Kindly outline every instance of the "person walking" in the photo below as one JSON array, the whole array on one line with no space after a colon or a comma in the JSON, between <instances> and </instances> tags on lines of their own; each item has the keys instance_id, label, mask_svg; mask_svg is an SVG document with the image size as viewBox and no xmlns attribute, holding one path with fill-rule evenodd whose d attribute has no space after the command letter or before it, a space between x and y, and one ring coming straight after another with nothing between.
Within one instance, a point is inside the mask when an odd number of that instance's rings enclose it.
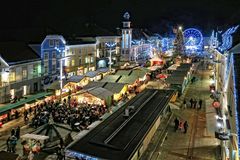
<instances>
[{"instance_id":1,"label":"person walking","mask_svg":"<svg viewBox=\"0 0 240 160\"><path fill-rule=\"evenodd\" d=\"M199 109L203 108L202 107L202 99L200 99L199 102Z\"/></svg>"},{"instance_id":2,"label":"person walking","mask_svg":"<svg viewBox=\"0 0 240 160\"><path fill-rule=\"evenodd\" d=\"M174 127L175 131L176 132L179 126L179 121L176 117L174 121L175 125Z\"/></svg>"},{"instance_id":3,"label":"person walking","mask_svg":"<svg viewBox=\"0 0 240 160\"><path fill-rule=\"evenodd\" d=\"M193 108L196 109L197 105L197 100L195 98L193 101Z\"/></svg>"},{"instance_id":4,"label":"person walking","mask_svg":"<svg viewBox=\"0 0 240 160\"><path fill-rule=\"evenodd\" d=\"M15 135L12 135L10 138L10 152L11 152L15 153L16 151L17 137L16 139Z\"/></svg>"},{"instance_id":5,"label":"person walking","mask_svg":"<svg viewBox=\"0 0 240 160\"><path fill-rule=\"evenodd\" d=\"M187 133L188 125L187 121L185 121L183 125L184 129L184 133L186 134Z\"/></svg>"},{"instance_id":6,"label":"person walking","mask_svg":"<svg viewBox=\"0 0 240 160\"><path fill-rule=\"evenodd\" d=\"M193 108L193 99L191 98L190 100L191 108Z\"/></svg>"},{"instance_id":7,"label":"person walking","mask_svg":"<svg viewBox=\"0 0 240 160\"><path fill-rule=\"evenodd\" d=\"M183 109L186 109L187 107L186 100L184 98L183 105Z\"/></svg>"},{"instance_id":8,"label":"person walking","mask_svg":"<svg viewBox=\"0 0 240 160\"><path fill-rule=\"evenodd\" d=\"M16 129L16 131L15 135L18 140L20 137L20 129L19 125Z\"/></svg>"}]
</instances>

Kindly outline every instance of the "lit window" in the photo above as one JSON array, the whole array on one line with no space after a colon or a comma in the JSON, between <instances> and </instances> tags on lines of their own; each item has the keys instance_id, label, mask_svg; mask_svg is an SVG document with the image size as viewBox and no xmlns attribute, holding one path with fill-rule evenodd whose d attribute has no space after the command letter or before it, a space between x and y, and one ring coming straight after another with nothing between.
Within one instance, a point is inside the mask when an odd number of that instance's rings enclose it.
<instances>
[{"instance_id":1,"label":"lit window","mask_svg":"<svg viewBox=\"0 0 240 160\"><path fill-rule=\"evenodd\" d=\"M72 62L72 66L75 66L75 60L73 58Z\"/></svg>"},{"instance_id":2,"label":"lit window","mask_svg":"<svg viewBox=\"0 0 240 160\"><path fill-rule=\"evenodd\" d=\"M22 76L24 80L25 79L27 78L27 70L25 68L22 72Z\"/></svg>"},{"instance_id":3,"label":"lit window","mask_svg":"<svg viewBox=\"0 0 240 160\"><path fill-rule=\"evenodd\" d=\"M95 62L94 61L94 57L91 57L91 63Z\"/></svg>"},{"instance_id":4,"label":"lit window","mask_svg":"<svg viewBox=\"0 0 240 160\"><path fill-rule=\"evenodd\" d=\"M9 81L11 82L15 82L16 80L16 75L15 71L11 71L9 75Z\"/></svg>"},{"instance_id":5,"label":"lit window","mask_svg":"<svg viewBox=\"0 0 240 160\"><path fill-rule=\"evenodd\" d=\"M49 40L49 46L52 47L54 46L54 40Z\"/></svg>"},{"instance_id":6,"label":"lit window","mask_svg":"<svg viewBox=\"0 0 240 160\"><path fill-rule=\"evenodd\" d=\"M89 58L87 57L85 57L85 63L89 63Z\"/></svg>"},{"instance_id":7,"label":"lit window","mask_svg":"<svg viewBox=\"0 0 240 160\"><path fill-rule=\"evenodd\" d=\"M70 65L70 60L66 60L66 66L69 67Z\"/></svg>"}]
</instances>

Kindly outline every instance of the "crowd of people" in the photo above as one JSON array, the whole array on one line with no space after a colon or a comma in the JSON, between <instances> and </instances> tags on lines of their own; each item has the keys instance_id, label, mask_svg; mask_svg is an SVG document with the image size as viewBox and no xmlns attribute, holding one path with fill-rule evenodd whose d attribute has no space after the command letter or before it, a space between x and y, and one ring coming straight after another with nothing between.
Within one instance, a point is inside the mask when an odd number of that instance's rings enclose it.
<instances>
[{"instance_id":1,"label":"crowd of people","mask_svg":"<svg viewBox=\"0 0 240 160\"><path fill-rule=\"evenodd\" d=\"M189 100L190 106L189 104L190 108L197 109L201 109L202 107L203 102L202 99L199 99L198 102L196 98L192 98ZM184 99L183 104L183 108L186 109L188 105L187 101L185 100L187 99Z\"/></svg>"},{"instance_id":2,"label":"crowd of people","mask_svg":"<svg viewBox=\"0 0 240 160\"><path fill-rule=\"evenodd\" d=\"M48 122L51 116L53 120L53 121L59 123L68 124L73 130L77 130L79 131L85 129L92 123L97 120L99 120L102 115L107 111L105 106L102 105L82 103L74 107L68 103L66 99L64 99L63 103L55 102L53 101L45 102L39 106L38 104L34 110L34 115L32 119L31 126L35 127L36 128L44 124L48 123Z\"/></svg>"}]
</instances>

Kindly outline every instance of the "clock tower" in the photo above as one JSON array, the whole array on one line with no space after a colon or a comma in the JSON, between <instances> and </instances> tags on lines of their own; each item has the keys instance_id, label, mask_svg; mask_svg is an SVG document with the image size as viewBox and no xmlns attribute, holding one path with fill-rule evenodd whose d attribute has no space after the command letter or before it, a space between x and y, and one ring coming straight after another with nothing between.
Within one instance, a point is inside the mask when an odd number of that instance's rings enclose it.
<instances>
[{"instance_id":1,"label":"clock tower","mask_svg":"<svg viewBox=\"0 0 240 160\"><path fill-rule=\"evenodd\" d=\"M122 32L122 54L121 59L124 61L130 61L130 54L131 46L132 38L132 34L131 23L129 19L130 19L130 16L128 12L126 12L123 17L124 18Z\"/></svg>"}]
</instances>

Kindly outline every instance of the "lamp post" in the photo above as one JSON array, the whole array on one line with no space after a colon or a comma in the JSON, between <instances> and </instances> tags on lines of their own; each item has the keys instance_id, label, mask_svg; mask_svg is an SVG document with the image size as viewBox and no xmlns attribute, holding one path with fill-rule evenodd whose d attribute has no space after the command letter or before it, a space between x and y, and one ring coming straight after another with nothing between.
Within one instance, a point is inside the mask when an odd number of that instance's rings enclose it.
<instances>
[{"instance_id":1,"label":"lamp post","mask_svg":"<svg viewBox=\"0 0 240 160\"><path fill-rule=\"evenodd\" d=\"M116 42L106 42L105 44L109 49L110 54L109 55L109 69L111 73L112 66L111 68L112 62L112 48L116 47Z\"/></svg>"}]
</instances>

